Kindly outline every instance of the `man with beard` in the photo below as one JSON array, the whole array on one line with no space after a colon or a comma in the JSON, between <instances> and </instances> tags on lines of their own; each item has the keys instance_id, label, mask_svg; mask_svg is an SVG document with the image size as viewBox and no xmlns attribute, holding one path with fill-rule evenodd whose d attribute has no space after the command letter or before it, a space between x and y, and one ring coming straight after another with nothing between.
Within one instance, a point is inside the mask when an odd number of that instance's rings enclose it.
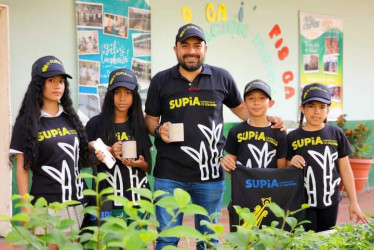
<instances>
[{"instance_id":1,"label":"man with beard","mask_svg":"<svg viewBox=\"0 0 374 250\"><path fill-rule=\"evenodd\" d=\"M224 69L204 64L205 55L207 50L206 41L203 31L200 27L194 24L187 24L179 28L176 38L174 49L178 62L176 66L163 71L156 74L151 81L145 106L146 122L149 132L155 136L155 143L157 150L157 154L154 172L155 181L153 190L163 190L172 195L175 188L185 189L191 196L192 202L205 208L209 214L220 211L222 199L225 187L224 180L224 175L219 161L223 154L224 139L223 134L223 105L227 106L236 115L243 120L248 119L249 115L232 76ZM182 224L183 215L178 216L175 222L170 223L171 217L167 211L157 206L156 215L160 224L158 231L163 230L166 226L173 227ZM171 123L184 123L184 142L172 142L169 137L169 127ZM156 249L160 249L167 245L177 246L179 238L166 238L158 237ZM195 215L195 228L202 233L213 233L205 226L200 225L201 220L208 220L206 216ZM197 242L197 248L202 250L205 246L202 242ZM217 240L211 242L217 245Z\"/></svg>"}]
</instances>

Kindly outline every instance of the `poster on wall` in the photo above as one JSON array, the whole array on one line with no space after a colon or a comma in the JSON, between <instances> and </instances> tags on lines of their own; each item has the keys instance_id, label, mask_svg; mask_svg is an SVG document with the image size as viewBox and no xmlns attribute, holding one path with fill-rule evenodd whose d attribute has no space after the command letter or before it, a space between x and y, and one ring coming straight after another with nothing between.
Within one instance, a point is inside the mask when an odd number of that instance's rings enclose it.
<instances>
[{"instance_id":1,"label":"poster on wall","mask_svg":"<svg viewBox=\"0 0 374 250\"><path fill-rule=\"evenodd\" d=\"M78 113L84 125L92 117L100 113L102 104L106 91L110 72L119 68L124 68L132 70L137 75L139 91L143 104L144 104L151 77L151 23L150 0L133 1L111 0L89 0L87 1L76 1L77 44L78 68L78 72L79 76L78 83L79 106Z\"/></svg>"},{"instance_id":2,"label":"poster on wall","mask_svg":"<svg viewBox=\"0 0 374 250\"><path fill-rule=\"evenodd\" d=\"M342 96L343 72L343 22L342 18L304 12L299 13L300 23L300 84L301 92L305 85L318 82L327 86L330 90L332 98L332 103L330 107L329 120L335 120L342 112L343 103Z\"/></svg>"}]
</instances>

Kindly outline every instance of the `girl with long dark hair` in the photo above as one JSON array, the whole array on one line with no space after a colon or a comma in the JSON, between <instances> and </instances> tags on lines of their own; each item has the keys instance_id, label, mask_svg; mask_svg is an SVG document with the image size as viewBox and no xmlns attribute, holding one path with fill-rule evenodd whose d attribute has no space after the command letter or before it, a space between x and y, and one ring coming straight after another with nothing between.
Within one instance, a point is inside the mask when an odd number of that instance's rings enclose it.
<instances>
[{"instance_id":1,"label":"girl with long dark hair","mask_svg":"<svg viewBox=\"0 0 374 250\"><path fill-rule=\"evenodd\" d=\"M63 202L72 200L83 201L83 193L84 183L82 179L76 179L82 167L86 165L89 154L87 138L83 127L73 107L67 78L72 78L66 73L61 61L53 56L44 56L35 61L32 66L31 81L26 92L14 126L10 147L10 154L15 154L17 161L17 174L16 174L18 193L22 195L29 193L34 196L34 201L41 197L45 198L48 203L55 202ZM79 228L82 218L80 212L83 206L77 205L62 211L61 217L75 219ZM31 170L33 174L30 193L29 191L29 174ZM21 207L22 212L27 212L27 208Z\"/></svg>"},{"instance_id":2,"label":"girl with long dark hair","mask_svg":"<svg viewBox=\"0 0 374 250\"><path fill-rule=\"evenodd\" d=\"M292 131L288 134L288 154L287 156L288 164L304 170L304 184L307 196L308 203L310 206L306 211L306 219L310 221L310 224L305 224L306 230L313 230L317 232L329 230L336 224L339 207L339 203L342 199L338 188L340 182L343 181L345 187L350 201L350 218L356 217L357 221L368 222L368 220L362 212L358 203L354 186L354 180L348 156L352 152L349 143L343 131L338 127L326 124L327 117L331 103L331 96L329 88L322 84L318 83L314 83L305 86L302 93L300 109L301 113L300 123L300 127ZM303 125L304 117L306 121Z\"/></svg>"},{"instance_id":3,"label":"girl with long dark hair","mask_svg":"<svg viewBox=\"0 0 374 250\"><path fill-rule=\"evenodd\" d=\"M93 150L95 141L100 137L108 149L116 159L115 167L109 168L103 163L105 162L103 153L97 149L95 152L96 157L100 162L97 171L106 173L110 176L100 187L100 189L110 186L114 188L115 195L126 197L135 204L141 197L128 188L149 188L146 172L151 168L151 159L150 150L151 144L145 124L140 95L139 96L137 82L135 74L129 70L121 68L110 72L109 82L102 108L102 112L98 115L90 119L86 126L86 130L89 138L89 147ZM122 157L122 142L130 140L136 140L136 145L137 157L133 159L126 159ZM114 203L107 213L102 213L101 217L112 216L127 218L123 213L121 205Z\"/></svg>"}]
</instances>

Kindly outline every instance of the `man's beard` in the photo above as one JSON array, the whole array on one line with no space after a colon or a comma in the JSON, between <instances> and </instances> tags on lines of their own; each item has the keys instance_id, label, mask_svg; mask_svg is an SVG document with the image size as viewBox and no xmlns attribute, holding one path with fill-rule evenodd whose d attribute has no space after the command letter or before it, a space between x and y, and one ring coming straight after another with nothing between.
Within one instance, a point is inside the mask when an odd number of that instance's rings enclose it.
<instances>
[{"instance_id":1,"label":"man's beard","mask_svg":"<svg viewBox=\"0 0 374 250\"><path fill-rule=\"evenodd\" d=\"M186 64L184 60L179 58L178 56L177 59L181 67L187 71L192 72L196 71L196 70L200 69L200 68L204 62L204 58L199 58L199 60L195 63L197 64L190 65ZM188 56L183 56L185 57L189 56L187 55Z\"/></svg>"}]
</instances>

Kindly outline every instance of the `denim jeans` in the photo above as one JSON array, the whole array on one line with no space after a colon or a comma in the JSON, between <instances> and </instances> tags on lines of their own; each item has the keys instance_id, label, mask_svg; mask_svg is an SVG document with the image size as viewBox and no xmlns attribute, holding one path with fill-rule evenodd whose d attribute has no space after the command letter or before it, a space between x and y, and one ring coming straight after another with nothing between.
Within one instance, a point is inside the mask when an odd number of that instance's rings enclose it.
<instances>
[{"instance_id":1,"label":"denim jeans","mask_svg":"<svg viewBox=\"0 0 374 250\"><path fill-rule=\"evenodd\" d=\"M180 188L186 191L190 194L192 202L205 208L209 214L216 212L220 212L223 195L225 189L225 185L224 181L202 182L184 182L167 179L155 178L154 189L157 190L162 190L167 192L172 195L175 188ZM172 217L165 209L158 206L156 206L156 216L160 225L158 229L159 232L167 226ZM156 249L158 250L167 245L172 245L177 246L180 238L163 237L159 237L156 242L157 242ZM195 215L195 227L200 233L204 234L205 232L210 233L214 233L205 226L200 225L200 220L208 220L207 216L199 215ZM183 218L182 214L177 217L177 221L170 224L169 228L182 224ZM197 242L197 249L204 249L204 244L201 242ZM211 241L215 244L218 244L218 241ZM214 223L218 223L218 219L215 219Z\"/></svg>"}]
</instances>

